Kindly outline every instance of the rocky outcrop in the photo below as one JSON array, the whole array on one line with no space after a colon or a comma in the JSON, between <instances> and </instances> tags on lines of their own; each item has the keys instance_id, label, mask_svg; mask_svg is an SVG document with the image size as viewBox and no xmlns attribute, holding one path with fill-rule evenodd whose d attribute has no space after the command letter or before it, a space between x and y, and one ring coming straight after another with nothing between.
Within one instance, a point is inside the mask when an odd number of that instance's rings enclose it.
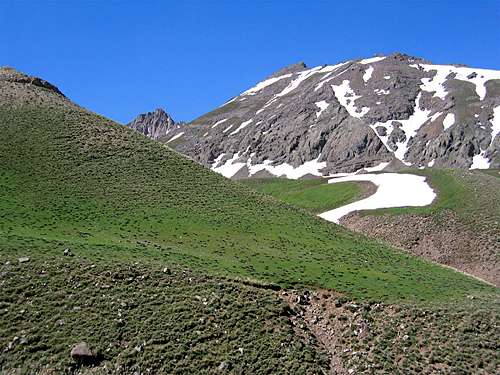
<instances>
[{"instance_id":1,"label":"rocky outcrop","mask_svg":"<svg viewBox=\"0 0 500 375\"><path fill-rule=\"evenodd\" d=\"M0 81L22 84L27 84L37 86L46 89L64 97L64 94L55 86L47 81L37 77L29 76L25 74L21 73L10 67L0 67Z\"/></svg>"},{"instance_id":2,"label":"rocky outcrop","mask_svg":"<svg viewBox=\"0 0 500 375\"><path fill-rule=\"evenodd\" d=\"M296 178L302 175L328 175L341 172L350 172L388 162L393 166L470 168L483 167L500 167L499 138L500 120L500 72L453 65L434 65L425 60L401 54L394 54L310 68L301 63L286 67L209 113L180 128L172 129L168 137L160 138L171 146L209 167L229 177L244 177L260 175L264 172Z\"/></svg>"},{"instance_id":3,"label":"rocky outcrop","mask_svg":"<svg viewBox=\"0 0 500 375\"><path fill-rule=\"evenodd\" d=\"M166 111L158 107L154 112L150 112L141 114L135 119L127 125L129 127L141 133L150 138L154 139L158 139L167 135L171 131L179 127L178 126Z\"/></svg>"}]
</instances>

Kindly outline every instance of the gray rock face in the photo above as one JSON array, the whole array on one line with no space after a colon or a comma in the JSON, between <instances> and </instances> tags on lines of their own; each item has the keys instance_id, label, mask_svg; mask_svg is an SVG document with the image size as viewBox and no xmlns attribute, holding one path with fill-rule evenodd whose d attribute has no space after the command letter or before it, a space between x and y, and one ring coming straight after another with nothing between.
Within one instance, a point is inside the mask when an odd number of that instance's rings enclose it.
<instances>
[{"instance_id":1,"label":"gray rock face","mask_svg":"<svg viewBox=\"0 0 500 375\"><path fill-rule=\"evenodd\" d=\"M384 56L310 68L301 63L284 68L216 109L187 124L172 129L167 136L157 138L203 164L229 177L242 178L252 176L273 175L297 178L306 175L328 175L341 172L351 172L374 166L450 167L455 168L500 167L500 72L453 65L434 65L422 59L400 54Z\"/></svg>"},{"instance_id":2,"label":"gray rock face","mask_svg":"<svg viewBox=\"0 0 500 375\"><path fill-rule=\"evenodd\" d=\"M159 108L152 112L141 114L135 119L127 125L129 127L145 135L150 138L154 139L158 139L165 136L172 130L178 127L168 113L163 110L164 109Z\"/></svg>"}]
</instances>

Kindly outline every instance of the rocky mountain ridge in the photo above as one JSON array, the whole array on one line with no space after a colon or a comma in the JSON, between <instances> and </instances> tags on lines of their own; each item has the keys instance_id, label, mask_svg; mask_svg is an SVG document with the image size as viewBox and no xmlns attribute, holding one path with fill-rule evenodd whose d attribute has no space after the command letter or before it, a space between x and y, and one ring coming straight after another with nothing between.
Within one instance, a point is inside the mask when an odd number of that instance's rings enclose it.
<instances>
[{"instance_id":1,"label":"rocky mountain ridge","mask_svg":"<svg viewBox=\"0 0 500 375\"><path fill-rule=\"evenodd\" d=\"M141 114L131 122L126 125L150 138L154 139L158 139L166 136L172 130L179 127L167 112L159 107L154 111Z\"/></svg>"},{"instance_id":2,"label":"rocky mountain ridge","mask_svg":"<svg viewBox=\"0 0 500 375\"><path fill-rule=\"evenodd\" d=\"M301 63L286 67L212 111L185 125L176 127L157 139L228 177L237 178L272 175L296 178L312 175L328 175L365 170L399 169L403 167L500 168L500 71L472 68L455 65L435 65L423 59L397 53L387 56L381 56L310 68Z\"/></svg>"}]
</instances>

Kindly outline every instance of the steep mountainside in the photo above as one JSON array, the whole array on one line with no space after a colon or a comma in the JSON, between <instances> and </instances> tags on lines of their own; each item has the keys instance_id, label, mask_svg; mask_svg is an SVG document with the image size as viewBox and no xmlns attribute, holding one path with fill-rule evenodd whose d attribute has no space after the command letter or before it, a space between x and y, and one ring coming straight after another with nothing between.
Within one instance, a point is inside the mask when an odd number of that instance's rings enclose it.
<instances>
[{"instance_id":1,"label":"steep mountainside","mask_svg":"<svg viewBox=\"0 0 500 375\"><path fill-rule=\"evenodd\" d=\"M161 139L182 152L228 177L264 176L270 174L295 178L308 174L327 175L339 172L351 172L367 167L398 168L403 166L469 168L500 167L500 72L454 65L435 65L422 59L400 54L394 54L330 65L308 68L302 63L290 66L277 72L215 110L172 132Z\"/></svg>"},{"instance_id":2,"label":"steep mountainside","mask_svg":"<svg viewBox=\"0 0 500 375\"><path fill-rule=\"evenodd\" d=\"M179 127L170 116L169 114L162 109L158 108L154 112L150 112L141 114L131 122L127 126L143 134L152 139L156 139L167 136L168 133L174 129Z\"/></svg>"}]
</instances>

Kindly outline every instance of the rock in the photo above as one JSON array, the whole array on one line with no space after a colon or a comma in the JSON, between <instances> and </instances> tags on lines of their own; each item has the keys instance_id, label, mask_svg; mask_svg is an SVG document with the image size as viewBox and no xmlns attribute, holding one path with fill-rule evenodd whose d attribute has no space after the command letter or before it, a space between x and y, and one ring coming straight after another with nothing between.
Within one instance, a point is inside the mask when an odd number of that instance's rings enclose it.
<instances>
[{"instance_id":1,"label":"rock","mask_svg":"<svg viewBox=\"0 0 500 375\"><path fill-rule=\"evenodd\" d=\"M71 358L77 362L85 364L91 364L97 362L97 358L96 354L92 351L91 350L86 342L81 342L73 347L71 351Z\"/></svg>"},{"instance_id":2,"label":"rock","mask_svg":"<svg viewBox=\"0 0 500 375\"><path fill-rule=\"evenodd\" d=\"M221 363L217 368L217 370L221 371L221 372L225 371L229 369L229 365L228 362L224 362L226 361L222 362Z\"/></svg>"},{"instance_id":3,"label":"rock","mask_svg":"<svg viewBox=\"0 0 500 375\"><path fill-rule=\"evenodd\" d=\"M19 263L25 263L30 261L30 258L28 257L22 257L18 259Z\"/></svg>"},{"instance_id":4,"label":"rock","mask_svg":"<svg viewBox=\"0 0 500 375\"><path fill-rule=\"evenodd\" d=\"M171 275L171 270L169 268L165 267L164 269L163 267L163 272L167 274L167 275Z\"/></svg>"},{"instance_id":5,"label":"rock","mask_svg":"<svg viewBox=\"0 0 500 375\"><path fill-rule=\"evenodd\" d=\"M63 255L66 256L73 256L73 255L70 249L66 248L63 252Z\"/></svg>"},{"instance_id":6,"label":"rock","mask_svg":"<svg viewBox=\"0 0 500 375\"><path fill-rule=\"evenodd\" d=\"M158 139L164 136L169 132L177 127L178 129L180 125L175 123L168 113L164 110L158 107L154 112L150 112L141 114L135 119L127 125L129 127L139 132L152 139Z\"/></svg>"}]
</instances>

